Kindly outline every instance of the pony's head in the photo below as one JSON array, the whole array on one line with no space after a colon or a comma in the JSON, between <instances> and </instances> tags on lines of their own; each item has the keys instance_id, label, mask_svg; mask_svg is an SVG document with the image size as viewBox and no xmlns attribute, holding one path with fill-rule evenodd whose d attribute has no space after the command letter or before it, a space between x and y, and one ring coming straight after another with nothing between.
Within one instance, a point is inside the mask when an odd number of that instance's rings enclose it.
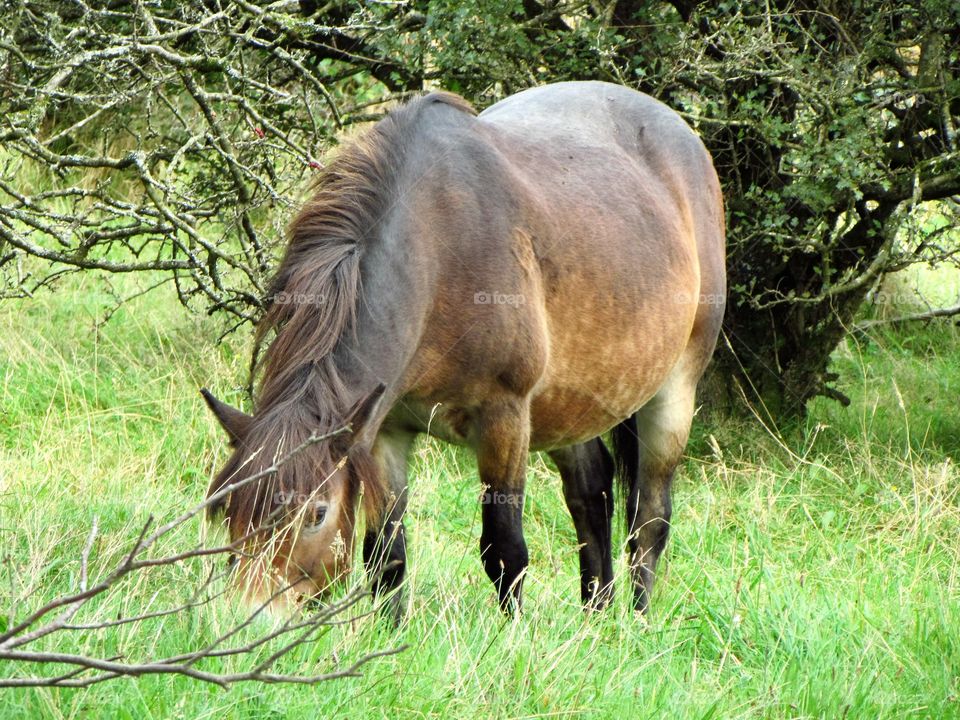
<instances>
[{"instance_id":1,"label":"pony's head","mask_svg":"<svg viewBox=\"0 0 960 720\"><path fill-rule=\"evenodd\" d=\"M291 398L248 415L202 390L203 396L227 434L233 452L212 482L207 496L217 496L210 508L211 516L223 516L238 558L237 577L248 598L257 602L318 597L350 572L357 515L362 505L369 521L381 508L379 473L365 444L357 441L358 435L383 392L383 385L359 400L336 422L319 423L311 410L309 390L293 402Z\"/></svg>"}]
</instances>

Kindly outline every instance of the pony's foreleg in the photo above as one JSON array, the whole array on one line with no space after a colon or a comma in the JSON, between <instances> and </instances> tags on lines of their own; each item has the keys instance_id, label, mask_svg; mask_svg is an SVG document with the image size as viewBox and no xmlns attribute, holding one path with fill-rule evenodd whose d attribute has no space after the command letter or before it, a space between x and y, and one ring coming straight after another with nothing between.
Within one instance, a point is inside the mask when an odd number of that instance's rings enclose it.
<instances>
[{"instance_id":1,"label":"pony's foreleg","mask_svg":"<svg viewBox=\"0 0 960 720\"><path fill-rule=\"evenodd\" d=\"M522 516L527 458L529 450L529 407L526 399L511 399L491 404L484 408L479 417L479 435L476 447L480 478L484 488L482 499L482 528L480 542L481 558L486 572L496 587L501 609L509 614L520 610L523 575L528 564L528 553L522 530Z\"/></svg>"},{"instance_id":2,"label":"pony's foreleg","mask_svg":"<svg viewBox=\"0 0 960 720\"><path fill-rule=\"evenodd\" d=\"M613 511L612 480L614 473L614 461L599 437L585 443L554 450L548 453L557 466L562 479L564 496L575 526L579 547L582 602L587 609L600 609L612 599L613 575L611 551L611 520Z\"/></svg>"},{"instance_id":3,"label":"pony's foreleg","mask_svg":"<svg viewBox=\"0 0 960 720\"><path fill-rule=\"evenodd\" d=\"M654 583L657 563L667 543L672 512L671 486L676 467L682 457L689 434L694 411L695 385L675 374L668 382L636 415L639 450L639 475L632 479L627 505L629 559L634 591L634 607L641 612L647 612Z\"/></svg>"},{"instance_id":4,"label":"pony's foreleg","mask_svg":"<svg viewBox=\"0 0 960 720\"><path fill-rule=\"evenodd\" d=\"M398 623L403 618L403 596L400 587L405 576L406 566L406 537L403 519L408 500L407 479L408 455L414 439L414 435L402 434L392 435L381 433L374 445L372 452L387 480L390 491L381 524L367 528L363 543L363 559L374 597L388 596L381 610Z\"/></svg>"}]
</instances>

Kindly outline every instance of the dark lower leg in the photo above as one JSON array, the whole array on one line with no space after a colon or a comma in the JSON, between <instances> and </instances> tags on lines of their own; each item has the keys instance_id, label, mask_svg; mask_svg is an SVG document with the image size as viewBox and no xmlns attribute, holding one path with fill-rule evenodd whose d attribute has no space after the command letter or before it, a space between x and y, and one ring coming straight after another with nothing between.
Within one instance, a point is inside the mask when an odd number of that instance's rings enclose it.
<instances>
[{"instance_id":1,"label":"dark lower leg","mask_svg":"<svg viewBox=\"0 0 960 720\"><path fill-rule=\"evenodd\" d=\"M383 609L399 620L402 598L399 589L405 577L406 563L406 544L405 529L399 512L387 519L386 523L376 531L369 531L364 535L363 550L363 560L374 598L389 596Z\"/></svg>"},{"instance_id":2,"label":"dark lower leg","mask_svg":"<svg viewBox=\"0 0 960 720\"><path fill-rule=\"evenodd\" d=\"M477 453L480 478L484 486L480 548L484 569L496 588L501 609L509 614L520 610L523 575L528 564L528 553L522 530L522 515L529 432L528 410L524 401L508 401L497 407L485 409L481 422Z\"/></svg>"},{"instance_id":3,"label":"dark lower leg","mask_svg":"<svg viewBox=\"0 0 960 720\"><path fill-rule=\"evenodd\" d=\"M642 612L647 612L654 583L657 563L667 543L672 512L671 489L673 471L647 474L641 469L640 477L634 485L628 501L629 557L634 596L634 608Z\"/></svg>"},{"instance_id":4,"label":"dark lower leg","mask_svg":"<svg viewBox=\"0 0 960 720\"><path fill-rule=\"evenodd\" d=\"M612 494L613 461L601 440L597 438L584 444L555 451L550 453L561 474L565 499L573 520L578 537L582 601L587 608L600 608L606 605L612 597L613 579L611 548L611 519L613 511Z\"/></svg>"},{"instance_id":5,"label":"dark lower leg","mask_svg":"<svg viewBox=\"0 0 960 720\"><path fill-rule=\"evenodd\" d=\"M363 559L374 597L387 597L382 609L397 622L401 619L403 602L401 587L405 576L406 564L406 538L403 520L407 502L407 461L414 439L414 435L382 430L373 447L372 453L390 490L390 496L383 511L382 519L378 525L370 525L364 537L363 548Z\"/></svg>"},{"instance_id":6,"label":"dark lower leg","mask_svg":"<svg viewBox=\"0 0 960 720\"><path fill-rule=\"evenodd\" d=\"M522 513L523 491L509 491L488 491L485 495L485 503L482 509L482 520L483 528L480 539L481 557L485 571L495 586L501 609L510 615L520 609L523 576L528 564L528 553L522 534ZM506 505L498 504L498 499L509 498Z\"/></svg>"}]
</instances>

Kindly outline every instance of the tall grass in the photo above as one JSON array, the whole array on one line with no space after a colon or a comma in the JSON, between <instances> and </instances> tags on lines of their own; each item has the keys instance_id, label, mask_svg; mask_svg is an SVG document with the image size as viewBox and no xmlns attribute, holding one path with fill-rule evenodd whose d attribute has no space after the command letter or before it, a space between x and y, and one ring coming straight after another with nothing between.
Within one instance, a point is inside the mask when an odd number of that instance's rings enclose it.
<instances>
[{"instance_id":1,"label":"tall grass","mask_svg":"<svg viewBox=\"0 0 960 720\"><path fill-rule=\"evenodd\" d=\"M847 341L834 357L852 406L817 401L802 426L773 428L746 421L698 425L688 458L678 472L673 532L649 619L630 611L622 578L613 608L587 617L579 607L576 539L554 471L543 457L531 458L525 527L531 558L523 617L502 619L478 558L479 483L471 456L425 439L418 444L413 466L407 623L397 631L371 616L338 627L284 661L287 672L317 672L373 650L407 643L408 651L367 665L364 676L313 687L247 685L226 691L171 676L114 681L86 690L19 690L0 693L2 717L259 718L443 718L594 717L641 718L960 718L960 503L955 459L960 448L958 332L945 322ZM73 278L55 294L0 306L0 526L5 563L0 574L0 612L16 614L78 584L80 550L95 517L102 531L91 562L95 573L119 557L149 514L168 519L202 497L209 474L228 450L196 391L203 384L238 402L248 352L240 336L216 345L220 328L211 320L188 315L162 290L137 299L97 326L113 299L91 278ZM122 652L132 659L172 654L195 646L237 616L232 602L218 601L186 615L96 634L78 632L49 642L64 651ZM89 610L86 620L182 602L204 570L200 564L138 577ZM187 548L206 533L200 522L167 541L169 548Z\"/></svg>"}]
</instances>

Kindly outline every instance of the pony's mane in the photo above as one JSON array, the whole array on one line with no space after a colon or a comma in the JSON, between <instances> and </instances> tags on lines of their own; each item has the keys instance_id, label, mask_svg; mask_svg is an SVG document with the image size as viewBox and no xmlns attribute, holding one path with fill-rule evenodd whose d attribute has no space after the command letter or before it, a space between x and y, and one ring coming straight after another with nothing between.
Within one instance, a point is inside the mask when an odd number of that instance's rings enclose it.
<instances>
[{"instance_id":1,"label":"pony's mane","mask_svg":"<svg viewBox=\"0 0 960 720\"><path fill-rule=\"evenodd\" d=\"M254 421L243 443L211 486L211 494L224 484L264 469L315 434L326 434L338 429L356 395L350 395L334 360L334 351L345 334L352 331L362 291L360 265L363 250L381 218L404 159L404 149L423 107L439 102L472 115L474 109L461 97L448 93L430 93L394 111L358 139L342 147L316 180L314 194L288 226L288 247L268 290L266 312L257 329L254 346L260 348L270 335L274 336L258 365L260 377ZM277 508L279 498L307 498L316 490L321 469L331 470L337 461L329 442L317 442L286 460L278 473L237 489L227 501L231 527L245 531L256 527ZM377 514L386 492L370 458L350 455L353 498L362 490L367 514Z\"/></svg>"}]
</instances>

